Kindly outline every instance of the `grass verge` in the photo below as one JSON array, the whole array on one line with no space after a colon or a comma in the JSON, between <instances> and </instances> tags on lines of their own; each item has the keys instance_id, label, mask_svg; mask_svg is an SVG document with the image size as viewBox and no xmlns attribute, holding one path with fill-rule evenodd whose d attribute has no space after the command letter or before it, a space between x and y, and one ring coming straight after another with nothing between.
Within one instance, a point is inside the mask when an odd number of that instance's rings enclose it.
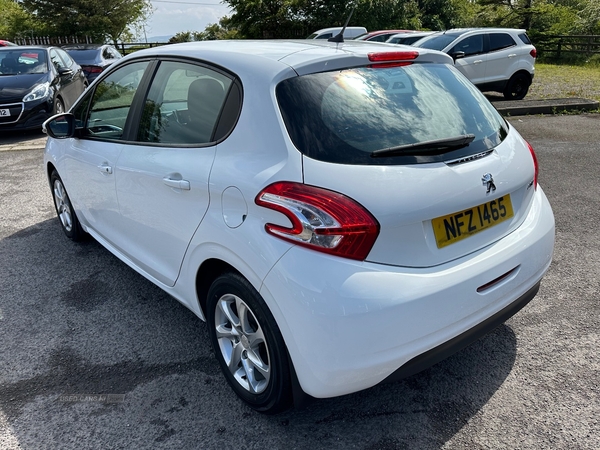
<instances>
[{"instance_id":1,"label":"grass verge","mask_svg":"<svg viewBox=\"0 0 600 450\"><path fill-rule=\"evenodd\" d=\"M536 63L535 68L535 77L526 98L530 100L537 99L564 98L583 98L600 101L600 65L572 66L574 65L559 65L540 63Z\"/></svg>"}]
</instances>

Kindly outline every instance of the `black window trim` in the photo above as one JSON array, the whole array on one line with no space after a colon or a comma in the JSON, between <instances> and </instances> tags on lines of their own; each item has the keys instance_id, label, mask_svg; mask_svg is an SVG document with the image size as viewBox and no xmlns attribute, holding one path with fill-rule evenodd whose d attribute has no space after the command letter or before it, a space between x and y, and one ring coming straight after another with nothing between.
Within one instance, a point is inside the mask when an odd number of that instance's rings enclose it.
<instances>
[{"instance_id":1,"label":"black window trim","mask_svg":"<svg viewBox=\"0 0 600 450\"><path fill-rule=\"evenodd\" d=\"M218 65L206 61L193 58L173 56L148 56L139 58L131 59L124 64L115 64L102 74L102 79L96 83L94 88L78 99L71 109L73 111L91 96L93 98L97 85L117 70L130 64L148 61L149 65L146 68L129 110L121 139L112 139L103 137L83 135L81 131L75 135L79 139L132 145L158 147L189 148L211 147L225 140L235 128L241 114L243 103L243 86L239 77L232 72ZM232 80L212 135L218 138L207 143L195 143L191 144L181 143L164 143L142 142L136 140L144 104L153 81L161 62L182 62L199 66L212 70ZM89 116L91 104L90 100L85 111L85 118ZM226 123L222 123L223 117L232 124L224 130ZM82 131L85 126L77 129Z\"/></svg>"}]
</instances>

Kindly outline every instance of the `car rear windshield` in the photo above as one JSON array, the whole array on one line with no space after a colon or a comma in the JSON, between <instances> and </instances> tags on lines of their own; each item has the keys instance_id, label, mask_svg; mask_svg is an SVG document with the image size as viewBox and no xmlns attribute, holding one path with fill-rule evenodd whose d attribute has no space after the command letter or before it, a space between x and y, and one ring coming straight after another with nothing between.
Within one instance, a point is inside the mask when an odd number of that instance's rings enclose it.
<instances>
[{"instance_id":1,"label":"car rear windshield","mask_svg":"<svg viewBox=\"0 0 600 450\"><path fill-rule=\"evenodd\" d=\"M377 165L410 164L452 160L488 151L500 144L507 134L506 122L480 92L453 67L443 64L414 64L402 67L374 68L357 68L299 76L282 81L276 88L277 98L287 130L294 144L304 155L317 160L344 164ZM468 142L460 147L439 145L440 140L456 144L458 137L465 137ZM418 149L392 150L407 144L417 144ZM418 145L431 141L439 141L432 145ZM391 148L392 152L376 152Z\"/></svg>"},{"instance_id":2,"label":"car rear windshield","mask_svg":"<svg viewBox=\"0 0 600 450\"><path fill-rule=\"evenodd\" d=\"M100 53L100 50L96 49L83 49L85 50L79 49L73 50L69 49L68 52L76 61L92 61L96 59Z\"/></svg>"}]
</instances>

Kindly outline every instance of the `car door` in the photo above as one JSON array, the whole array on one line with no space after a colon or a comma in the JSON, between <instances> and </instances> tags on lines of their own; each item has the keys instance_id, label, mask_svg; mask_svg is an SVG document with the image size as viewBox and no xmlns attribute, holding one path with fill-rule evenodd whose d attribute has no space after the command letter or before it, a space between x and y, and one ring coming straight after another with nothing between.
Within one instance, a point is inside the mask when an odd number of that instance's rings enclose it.
<instances>
[{"instance_id":1,"label":"car door","mask_svg":"<svg viewBox=\"0 0 600 450\"><path fill-rule=\"evenodd\" d=\"M69 60L65 60L59 52L59 49L53 48L49 52L51 61L57 73L57 88L62 99L67 109L73 104L83 90L77 86L78 79L77 73L68 66Z\"/></svg>"},{"instance_id":2,"label":"car door","mask_svg":"<svg viewBox=\"0 0 600 450\"><path fill-rule=\"evenodd\" d=\"M68 177L65 181L71 198L83 221L90 229L90 233L113 247L118 233L114 226L119 222L119 210L115 188L115 170L118 157L124 147L124 132L134 99L149 63L147 60L123 66L98 83L94 90L86 95L73 111L78 127L78 137L71 138L65 153L64 165L66 170L60 171Z\"/></svg>"},{"instance_id":3,"label":"car door","mask_svg":"<svg viewBox=\"0 0 600 450\"><path fill-rule=\"evenodd\" d=\"M489 33L489 52L487 56L486 71L486 82L491 83L508 80L516 70L513 66L518 63L518 52L517 44L510 34L502 32Z\"/></svg>"},{"instance_id":4,"label":"car door","mask_svg":"<svg viewBox=\"0 0 600 450\"><path fill-rule=\"evenodd\" d=\"M66 106L69 107L73 105L85 89L86 85L86 79L82 69L67 52L62 49L56 49L56 51L67 68L71 72L67 77L70 87Z\"/></svg>"},{"instance_id":5,"label":"car door","mask_svg":"<svg viewBox=\"0 0 600 450\"><path fill-rule=\"evenodd\" d=\"M120 153L116 168L116 189L120 210L118 246L137 266L160 282L170 286L174 285L188 244L204 216L209 204L209 176L215 155L216 146L213 135L219 115L232 82L230 76L213 68L182 61L162 61L155 74L140 117L136 145L129 145Z\"/></svg>"},{"instance_id":6,"label":"car door","mask_svg":"<svg viewBox=\"0 0 600 450\"><path fill-rule=\"evenodd\" d=\"M485 75L487 55L484 52L484 34L476 34L465 37L459 40L447 53L455 59L455 67L461 72L475 85L482 84L485 80Z\"/></svg>"}]
</instances>

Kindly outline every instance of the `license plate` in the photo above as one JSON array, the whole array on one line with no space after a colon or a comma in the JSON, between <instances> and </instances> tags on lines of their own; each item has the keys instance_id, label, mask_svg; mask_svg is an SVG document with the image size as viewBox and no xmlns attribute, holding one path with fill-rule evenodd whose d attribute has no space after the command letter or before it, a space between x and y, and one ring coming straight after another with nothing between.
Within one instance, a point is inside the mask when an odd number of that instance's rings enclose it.
<instances>
[{"instance_id":1,"label":"license plate","mask_svg":"<svg viewBox=\"0 0 600 450\"><path fill-rule=\"evenodd\" d=\"M8 109L0 109L0 117L7 117L11 116L10 110Z\"/></svg>"},{"instance_id":2,"label":"license plate","mask_svg":"<svg viewBox=\"0 0 600 450\"><path fill-rule=\"evenodd\" d=\"M509 219L514 216L510 195L508 194L499 198L477 206L445 216L434 219L432 221L437 247L442 248L457 242Z\"/></svg>"}]
</instances>

